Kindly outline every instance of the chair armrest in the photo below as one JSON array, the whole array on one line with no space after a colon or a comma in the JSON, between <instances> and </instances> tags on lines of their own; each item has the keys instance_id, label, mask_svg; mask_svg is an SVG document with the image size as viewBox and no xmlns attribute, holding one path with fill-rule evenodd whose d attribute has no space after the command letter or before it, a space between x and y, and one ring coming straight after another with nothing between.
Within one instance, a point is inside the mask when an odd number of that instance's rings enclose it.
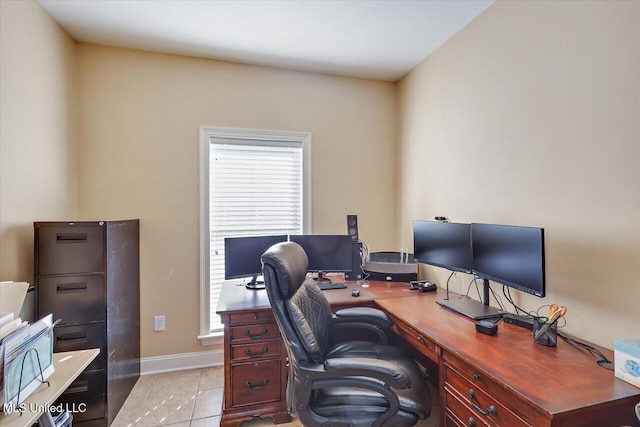
<instances>
[{"instance_id":1,"label":"chair armrest","mask_svg":"<svg viewBox=\"0 0 640 427\"><path fill-rule=\"evenodd\" d=\"M335 313L334 322L339 323L344 322L365 323L371 323L385 329L389 329L393 323L387 314L378 309L367 307L352 307L339 310Z\"/></svg>"},{"instance_id":2,"label":"chair armrest","mask_svg":"<svg viewBox=\"0 0 640 427\"><path fill-rule=\"evenodd\" d=\"M387 332L392 325L392 321L387 314L380 310L367 307L353 307L343 309L336 312L333 316L333 324L335 328L348 329L354 329L367 330L374 333L378 339L378 343L383 344L387 343Z\"/></svg>"},{"instance_id":3,"label":"chair armrest","mask_svg":"<svg viewBox=\"0 0 640 427\"><path fill-rule=\"evenodd\" d=\"M372 377L383 381L394 388L403 389L411 387L411 379L403 368L391 362L378 359L364 358L349 357L345 358L333 358L325 360L324 367L327 373L338 374L341 376L355 376Z\"/></svg>"}]
</instances>

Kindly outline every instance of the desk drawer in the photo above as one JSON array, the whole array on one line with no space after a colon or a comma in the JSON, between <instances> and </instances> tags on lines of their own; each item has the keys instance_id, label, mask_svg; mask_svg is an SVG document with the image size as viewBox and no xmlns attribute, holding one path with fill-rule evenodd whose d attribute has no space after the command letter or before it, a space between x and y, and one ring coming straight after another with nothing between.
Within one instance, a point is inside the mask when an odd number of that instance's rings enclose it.
<instances>
[{"instance_id":1,"label":"desk drawer","mask_svg":"<svg viewBox=\"0 0 640 427\"><path fill-rule=\"evenodd\" d=\"M475 386L451 367L447 367L446 376L445 392L453 395L463 402L468 409L475 413L473 418L481 419L488 424L513 427L526 426L528 425L509 410L492 396L489 395L480 387Z\"/></svg>"},{"instance_id":2,"label":"desk drawer","mask_svg":"<svg viewBox=\"0 0 640 427\"><path fill-rule=\"evenodd\" d=\"M268 357L281 356L281 340L274 340L272 341L262 342L262 343L235 345L231 347L231 357L232 361L253 360Z\"/></svg>"},{"instance_id":3,"label":"desk drawer","mask_svg":"<svg viewBox=\"0 0 640 427\"><path fill-rule=\"evenodd\" d=\"M416 330L401 322L396 322L395 325L396 331L399 336L407 341L415 348L434 362L438 364L439 358L439 350L437 345L432 341Z\"/></svg>"},{"instance_id":4,"label":"desk drawer","mask_svg":"<svg viewBox=\"0 0 640 427\"><path fill-rule=\"evenodd\" d=\"M234 342L252 341L272 339L280 337L280 334L277 325L274 323L264 323L266 324L251 325L237 326L231 327L231 342L236 343Z\"/></svg>"},{"instance_id":5,"label":"desk drawer","mask_svg":"<svg viewBox=\"0 0 640 427\"><path fill-rule=\"evenodd\" d=\"M230 325L243 325L259 323L275 323L275 319L271 310L265 310L261 311L239 313L235 313L230 315Z\"/></svg>"},{"instance_id":6,"label":"desk drawer","mask_svg":"<svg viewBox=\"0 0 640 427\"><path fill-rule=\"evenodd\" d=\"M508 392L503 385L495 381L471 366L454 357L449 353L445 353L445 382L450 387L458 392L462 396L468 396L469 389L473 389L476 395L489 400L483 400L482 406L485 410L492 404L498 404L505 408L505 412L510 414L521 423L511 425L528 425L522 420L531 420L535 419L535 411L531 406L512 393ZM487 403L487 407L483 406Z\"/></svg>"},{"instance_id":7,"label":"desk drawer","mask_svg":"<svg viewBox=\"0 0 640 427\"><path fill-rule=\"evenodd\" d=\"M445 406L447 426L451 425L456 426L460 425L474 427L488 427L495 426L496 424L484 422L487 420L483 416L476 413L468 407L454 395L445 390ZM510 427L512 426L506 425L504 427ZM454 421L451 423L448 421Z\"/></svg>"},{"instance_id":8,"label":"desk drawer","mask_svg":"<svg viewBox=\"0 0 640 427\"><path fill-rule=\"evenodd\" d=\"M281 400L281 359L267 361L236 364L231 366L232 398L231 404L235 407Z\"/></svg>"}]
</instances>

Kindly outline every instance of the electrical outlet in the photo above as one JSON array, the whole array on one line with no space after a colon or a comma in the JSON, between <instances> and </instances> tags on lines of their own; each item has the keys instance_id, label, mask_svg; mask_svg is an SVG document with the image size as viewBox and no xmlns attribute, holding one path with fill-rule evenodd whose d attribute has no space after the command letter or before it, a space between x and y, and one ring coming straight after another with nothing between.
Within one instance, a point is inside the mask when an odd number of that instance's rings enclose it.
<instances>
[{"instance_id":1,"label":"electrical outlet","mask_svg":"<svg viewBox=\"0 0 640 427\"><path fill-rule=\"evenodd\" d=\"M161 316L154 316L154 331L164 331L165 329L165 316L163 315Z\"/></svg>"}]
</instances>

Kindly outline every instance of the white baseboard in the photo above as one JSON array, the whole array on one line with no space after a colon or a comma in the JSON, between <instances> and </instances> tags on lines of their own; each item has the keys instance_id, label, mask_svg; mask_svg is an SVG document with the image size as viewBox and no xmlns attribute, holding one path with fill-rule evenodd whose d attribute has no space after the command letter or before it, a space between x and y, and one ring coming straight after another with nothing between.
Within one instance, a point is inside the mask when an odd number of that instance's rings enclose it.
<instances>
[{"instance_id":1,"label":"white baseboard","mask_svg":"<svg viewBox=\"0 0 640 427\"><path fill-rule=\"evenodd\" d=\"M216 350L176 354L170 355L141 358L141 375L147 375L208 367L216 366L220 366L224 364L224 353L223 349Z\"/></svg>"}]
</instances>

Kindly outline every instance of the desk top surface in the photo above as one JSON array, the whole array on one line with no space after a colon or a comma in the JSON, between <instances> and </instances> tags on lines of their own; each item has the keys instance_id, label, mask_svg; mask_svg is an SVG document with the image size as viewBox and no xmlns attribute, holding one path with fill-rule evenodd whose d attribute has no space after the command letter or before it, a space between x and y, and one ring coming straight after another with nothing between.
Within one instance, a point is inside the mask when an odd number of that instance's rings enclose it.
<instances>
[{"instance_id":1,"label":"desk top surface","mask_svg":"<svg viewBox=\"0 0 640 427\"><path fill-rule=\"evenodd\" d=\"M371 281L372 282L346 282L347 288L339 289L335 289L323 291L328 301L332 304L364 304L382 298L409 296L416 295L417 291L409 291L407 283ZM266 309L271 308L266 291L263 289L259 290L247 289L242 285L228 283L223 286L216 312L222 314L244 310ZM353 297L351 293L353 289L358 289L360 293L359 297ZM336 279L337 282L342 279Z\"/></svg>"},{"instance_id":2,"label":"desk top surface","mask_svg":"<svg viewBox=\"0 0 640 427\"><path fill-rule=\"evenodd\" d=\"M477 332L475 328L476 321L448 310L437 304L436 300L444 298L445 292L418 295L414 298L382 298L375 301L379 307L393 316L423 333L445 350L489 375L509 389L552 414L562 413L587 406L633 396L640 396L640 389L614 377L614 373L597 365L598 357L561 339L554 348L533 343L533 331L503 322L499 324L498 334L491 336ZM609 349L599 349L612 360L613 354Z\"/></svg>"},{"instance_id":3,"label":"desk top surface","mask_svg":"<svg viewBox=\"0 0 640 427\"><path fill-rule=\"evenodd\" d=\"M68 352L54 353L53 358L53 362L55 370L47 380L50 382L50 386L42 385L27 398L24 402L27 409L21 416L17 411L9 415L0 414L0 427L26 427L30 426L37 421L44 411L45 406L52 405L55 401L84 370L99 353L99 349L89 349Z\"/></svg>"}]
</instances>

